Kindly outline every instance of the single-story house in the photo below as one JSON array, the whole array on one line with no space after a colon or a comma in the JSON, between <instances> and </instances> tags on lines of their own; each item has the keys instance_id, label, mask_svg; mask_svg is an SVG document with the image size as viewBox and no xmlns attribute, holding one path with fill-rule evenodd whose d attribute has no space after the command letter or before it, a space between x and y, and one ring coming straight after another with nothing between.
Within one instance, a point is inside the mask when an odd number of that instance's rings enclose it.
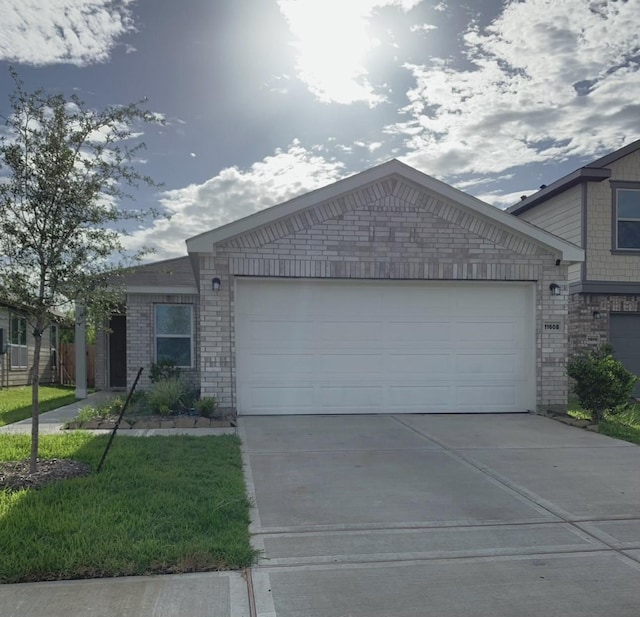
<instances>
[{"instance_id":1,"label":"single-story house","mask_svg":"<svg viewBox=\"0 0 640 617\"><path fill-rule=\"evenodd\" d=\"M35 340L24 315L21 311L10 306L0 305L0 387L23 386L31 383L32 368ZM59 383L58 349L59 345L59 325L54 323L43 332L40 362L40 383L45 384Z\"/></svg>"},{"instance_id":2,"label":"single-story house","mask_svg":"<svg viewBox=\"0 0 640 617\"><path fill-rule=\"evenodd\" d=\"M125 313L112 317L110 331L97 336L96 385L103 388L130 386L140 366L145 368L141 387L147 387L150 363L163 359L174 360L205 396L216 396L221 406L234 408L238 414L278 414L502 412L566 408L568 388L565 366L567 355L568 267L584 260L583 249L395 160L186 240L187 256L142 267L126 279Z\"/></svg>"}]
</instances>

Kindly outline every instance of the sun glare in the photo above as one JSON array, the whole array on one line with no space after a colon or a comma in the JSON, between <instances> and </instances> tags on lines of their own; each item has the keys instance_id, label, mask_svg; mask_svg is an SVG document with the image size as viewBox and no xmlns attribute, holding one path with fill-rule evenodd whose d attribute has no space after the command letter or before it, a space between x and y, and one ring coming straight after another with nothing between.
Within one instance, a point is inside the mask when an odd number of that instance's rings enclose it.
<instances>
[{"instance_id":1,"label":"sun glare","mask_svg":"<svg viewBox=\"0 0 640 617\"><path fill-rule=\"evenodd\" d=\"M299 76L319 99L327 102L350 103L363 100L374 106L383 98L376 94L367 79L365 64L367 54L378 44L377 40L369 35L367 28L368 17L372 9L372 3L340 0L329 0L324 2L280 0L280 7L289 22L290 28L296 39L294 45L298 52L296 62Z\"/></svg>"}]
</instances>

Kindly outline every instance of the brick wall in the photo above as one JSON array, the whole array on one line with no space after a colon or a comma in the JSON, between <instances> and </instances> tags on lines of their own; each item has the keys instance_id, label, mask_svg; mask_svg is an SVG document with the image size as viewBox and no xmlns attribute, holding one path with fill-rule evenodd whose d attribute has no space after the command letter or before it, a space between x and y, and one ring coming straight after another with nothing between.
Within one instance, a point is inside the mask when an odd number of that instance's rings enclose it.
<instances>
[{"instance_id":1,"label":"brick wall","mask_svg":"<svg viewBox=\"0 0 640 617\"><path fill-rule=\"evenodd\" d=\"M200 334L201 382L203 394L217 396L223 406L235 407L234 374L234 311L233 280L235 276L257 276L370 279L536 281L536 341L537 405L541 408L567 408L567 379L565 374L567 323L567 266L555 266L556 257L524 237L506 230L456 204L446 202L406 182L387 179L217 245L213 253L199 255L202 325ZM549 284L556 282L563 288L560 296L550 297ZM544 331L544 321L560 323L560 330ZM222 288L214 294L211 283L213 277L221 278Z\"/></svg>"},{"instance_id":2,"label":"brick wall","mask_svg":"<svg viewBox=\"0 0 640 617\"><path fill-rule=\"evenodd\" d=\"M191 369L181 369L181 373L192 385L197 386L199 379L200 364L198 355L199 343L199 337L197 325L199 321L199 310L198 297L193 295L132 294L127 294L126 306L127 324L127 387L130 388L140 367L145 368L136 389L143 390L150 386L149 373L151 365L155 360L154 345L154 304L191 304L194 308L194 325L196 330L193 342L195 366Z\"/></svg>"},{"instance_id":3,"label":"brick wall","mask_svg":"<svg viewBox=\"0 0 640 617\"><path fill-rule=\"evenodd\" d=\"M640 313L640 296L627 296L615 295L611 296L591 294L574 294L570 297L569 306L570 321L569 340L569 353L571 354L609 342L610 313ZM599 319L594 319L594 310L601 314Z\"/></svg>"}]
</instances>

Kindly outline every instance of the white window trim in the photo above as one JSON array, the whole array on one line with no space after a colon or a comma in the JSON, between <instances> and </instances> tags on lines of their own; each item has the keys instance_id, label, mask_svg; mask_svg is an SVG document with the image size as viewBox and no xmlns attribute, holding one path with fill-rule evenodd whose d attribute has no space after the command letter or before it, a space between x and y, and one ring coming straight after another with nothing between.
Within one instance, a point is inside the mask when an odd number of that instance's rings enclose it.
<instances>
[{"instance_id":1,"label":"white window trim","mask_svg":"<svg viewBox=\"0 0 640 617\"><path fill-rule=\"evenodd\" d=\"M157 340L159 337L164 338L173 338L184 339L188 337L184 335L158 334L157 329L157 324L156 307L163 306L174 306L187 307L190 312L190 333L189 337L190 341L190 366L176 365L180 369L194 369L194 347L195 343L194 328L194 309L193 304L181 303L155 303L153 307L154 348L153 350L154 362L158 362L157 353Z\"/></svg>"},{"instance_id":2,"label":"white window trim","mask_svg":"<svg viewBox=\"0 0 640 617\"><path fill-rule=\"evenodd\" d=\"M24 370L28 369L28 335L26 318L14 314L10 316L9 351L9 364L11 370ZM24 345L19 343L15 344L13 342L14 331L13 326L14 319L24 323L25 341ZM13 349L24 349L25 351L24 355L26 360L24 364L14 364L14 355L12 352ZM20 329L19 324L18 327Z\"/></svg>"},{"instance_id":3,"label":"white window trim","mask_svg":"<svg viewBox=\"0 0 640 617\"><path fill-rule=\"evenodd\" d=\"M634 191L640 195L640 188L628 187L615 187L615 226L616 250L625 251L640 251L640 246L634 247L628 247L620 246L619 233L619 222L640 222L640 217L621 217L618 212L619 208L619 204L618 195L620 191Z\"/></svg>"}]
</instances>

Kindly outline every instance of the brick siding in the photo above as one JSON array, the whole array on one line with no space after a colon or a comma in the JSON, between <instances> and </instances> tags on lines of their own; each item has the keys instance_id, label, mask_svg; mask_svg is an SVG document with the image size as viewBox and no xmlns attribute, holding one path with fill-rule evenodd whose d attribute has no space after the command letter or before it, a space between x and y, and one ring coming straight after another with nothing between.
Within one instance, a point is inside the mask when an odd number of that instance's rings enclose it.
<instances>
[{"instance_id":1,"label":"brick siding","mask_svg":"<svg viewBox=\"0 0 640 617\"><path fill-rule=\"evenodd\" d=\"M567 290L567 266L555 266L556 256L524 237L510 231L458 205L444 201L409 183L391 178L381 181L216 245L211 254L199 254L201 387L203 394L217 396L222 406L235 408L234 370L234 276L243 276L368 279L534 281L536 285L536 344L537 406L541 409L564 409L567 401L567 379L565 375L568 301ZM147 319L145 305L133 304L131 319ZM550 283L560 283L562 290L561 296L549 296ZM560 330L544 331L545 320L560 323ZM221 278L222 288L214 294L211 283L213 277ZM147 343L140 339L132 345L142 348Z\"/></svg>"}]
</instances>

